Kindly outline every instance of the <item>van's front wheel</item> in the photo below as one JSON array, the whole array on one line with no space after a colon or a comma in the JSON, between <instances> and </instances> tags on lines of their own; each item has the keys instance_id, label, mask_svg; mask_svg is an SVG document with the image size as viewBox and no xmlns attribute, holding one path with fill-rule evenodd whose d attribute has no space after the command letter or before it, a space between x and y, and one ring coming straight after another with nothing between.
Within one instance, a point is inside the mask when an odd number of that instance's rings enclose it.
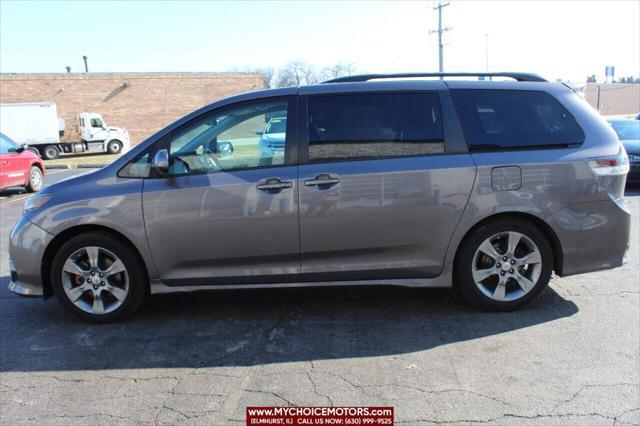
<instances>
[{"instance_id":1,"label":"van's front wheel","mask_svg":"<svg viewBox=\"0 0 640 426\"><path fill-rule=\"evenodd\" d=\"M510 219L483 225L473 230L464 242L456 262L455 273L456 283L464 295L474 304L482 309L505 311L516 309L532 301L541 294L551 278L553 266L553 254L551 246L545 235L535 226L525 221Z\"/></svg>"},{"instance_id":2,"label":"van's front wheel","mask_svg":"<svg viewBox=\"0 0 640 426\"><path fill-rule=\"evenodd\" d=\"M51 280L54 291L62 304L74 314L86 320L99 323L116 321L124 318L133 313L145 299L146 293L145 272L134 249L109 235L101 232L91 232L78 235L63 244L54 258L51 270Z\"/></svg>"}]
</instances>

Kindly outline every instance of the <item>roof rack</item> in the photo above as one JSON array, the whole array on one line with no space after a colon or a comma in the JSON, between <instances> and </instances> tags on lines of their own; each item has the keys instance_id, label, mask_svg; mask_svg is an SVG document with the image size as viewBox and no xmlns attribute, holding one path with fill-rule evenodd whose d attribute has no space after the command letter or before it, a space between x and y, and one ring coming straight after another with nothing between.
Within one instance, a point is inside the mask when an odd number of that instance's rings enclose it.
<instances>
[{"instance_id":1,"label":"roof rack","mask_svg":"<svg viewBox=\"0 0 640 426\"><path fill-rule=\"evenodd\" d=\"M514 79L520 82L546 82L547 80L535 74L529 73L521 73L503 72L491 73L483 72L479 73L459 72L454 73L407 73L385 74L368 74L347 76L334 79L323 82L323 84L328 83L366 82L370 80L379 79L409 78L424 77L505 77Z\"/></svg>"}]
</instances>

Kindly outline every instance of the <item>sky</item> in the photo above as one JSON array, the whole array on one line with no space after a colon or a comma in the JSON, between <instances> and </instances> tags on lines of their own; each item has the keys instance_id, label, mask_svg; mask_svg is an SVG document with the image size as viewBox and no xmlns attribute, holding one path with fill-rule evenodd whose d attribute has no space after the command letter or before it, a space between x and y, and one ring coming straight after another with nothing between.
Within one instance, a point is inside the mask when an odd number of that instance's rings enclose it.
<instances>
[{"instance_id":1,"label":"sky","mask_svg":"<svg viewBox=\"0 0 640 426\"><path fill-rule=\"evenodd\" d=\"M87 54L90 72L211 72L270 66L276 68L291 60L306 61L320 68L340 62L353 63L360 72L438 71L438 36L430 32L438 27L434 1L254 1L158 1L71 1L65 2L0 0L0 73L41 72L65 72L65 66L72 66L72 72L84 71L82 56ZM452 0L443 10L443 24L452 29L444 34L444 71L516 71L535 72L551 80L561 79L579 82L594 74L603 81L605 65L616 66L616 77L640 75L640 0L616 1L490 1Z\"/></svg>"}]
</instances>

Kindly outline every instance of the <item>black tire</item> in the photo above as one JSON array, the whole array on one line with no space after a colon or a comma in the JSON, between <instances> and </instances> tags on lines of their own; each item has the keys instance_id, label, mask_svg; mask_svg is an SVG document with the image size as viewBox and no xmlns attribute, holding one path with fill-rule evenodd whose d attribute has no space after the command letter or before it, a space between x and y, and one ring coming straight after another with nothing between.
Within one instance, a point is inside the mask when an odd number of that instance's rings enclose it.
<instances>
[{"instance_id":1,"label":"black tire","mask_svg":"<svg viewBox=\"0 0 640 426\"><path fill-rule=\"evenodd\" d=\"M144 302L148 293L148 281L146 272L141 259L136 250L126 242L106 232L87 232L75 236L62 245L52 261L51 274L51 281L54 292L64 307L79 318L94 323L107 323L122 320L134 313ZM86 312L74 304L66 295L62 281L63 267L68 257L84 247L98 247L106 250L117 256L124 265L129 278L127 294L119 307L111 312L100 314Z\"/></svg>"},{"instance_id":2,"label":"black tire","mask_svg":"<svg viewBox=\"0 0 640 426\"><path fill-rule=\"evenodd\" d=\"M51 160L56 159L60 156L60 152L57 146L53 145L46 145L42 150L42 157L47 160Z\"/></svg>"},{"instance_id":3,"label":"black tire","mask_svg":"<svg viewBox=\"0 0 640 426\"><path fill-rule=\"evenodd\" d=\"M35 166L31 166L29 174L29 180L26 186L26 190L31 193L36 192L40 190L42 186L44 176L42 171L39 167L34 165Z\"/></svg>"},{"instance_id":4,"label":"black tire","mask_svg":"<svg viewBox=\"0 0 640 426\"><path fill-rule=\"evenodd\" d=\"M526 220L520 220L513 218L509 218L483 224L472 230L462 243L455 261L454 270L454 283L457 289L473 304L481 309L495 311L512 311L530 303L540 296L549 283L553 269L553 251L549 240L541 230ZM482 243L496 235L514 231L525 236L537 246L541 259L538 277L533 286L527 293L514 300L496 300L486 295L475 282L473 275L473 267L476 260L476 252ZM507 285L517 289L517 281L509 278L509 271L505 271L508 281ZM487 279L489 287L492 280L496 280L501 277L497 274ZM497 268L498 263L493 266Z\"/></svg>"},{"instance_id":5,"label":"black tire","mask_svg":"<svg viewBox=\"0 0 640 426\"><path fill-rule=\"evenodd\" d=\"M114 139L115 140L110 140L107 145L107 152L110 154L117 154L121 152L123 145L121 141Z\"/></svg>"}]
</instances>

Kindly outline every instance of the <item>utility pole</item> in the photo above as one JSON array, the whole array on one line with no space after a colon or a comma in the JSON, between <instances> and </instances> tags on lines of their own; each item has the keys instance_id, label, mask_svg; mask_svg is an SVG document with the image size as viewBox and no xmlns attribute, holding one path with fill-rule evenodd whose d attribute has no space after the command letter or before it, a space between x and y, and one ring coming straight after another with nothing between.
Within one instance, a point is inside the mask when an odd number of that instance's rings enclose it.
<instances>
[{"instance_id":1,"label":"utility pole","mask_svg":"<svg viewBox=\"0 0 640 426\"><path fill-rule=\"evenodd\" d=\"M89 72L88 65L88 58L85 54L82 58L83 58L84 62L85 69L85 73L87 73Z\"/></svg>"},{"instance_id":2,"label":"utility pole","mask_svg":"<svg viewBox=\"0 0 640 426\"><path fill-rule=\"evenodd\" d=\"M485 71L488 72L489 72L489 33L487 33L485 34L486 40L486 50L485 67Z\"/></svg>"},{"instance_id":3,"label":"utility pole","mask_svg":"<svg viewBox=\"0 0 640 426\"><path fill-rule=\"evenodd\" d=\"M444 72L443 59L443 50L442 33L451 30L451 27L447 27L443 28L442 25L442 9L450 4L449 2L445 3L440 3L439 1L438 5L433 8L433 10L438 10L438 30L432 30L431 33L438 32L439 60L439 72L442 73Z\"/></svg>"}]
</instances>

